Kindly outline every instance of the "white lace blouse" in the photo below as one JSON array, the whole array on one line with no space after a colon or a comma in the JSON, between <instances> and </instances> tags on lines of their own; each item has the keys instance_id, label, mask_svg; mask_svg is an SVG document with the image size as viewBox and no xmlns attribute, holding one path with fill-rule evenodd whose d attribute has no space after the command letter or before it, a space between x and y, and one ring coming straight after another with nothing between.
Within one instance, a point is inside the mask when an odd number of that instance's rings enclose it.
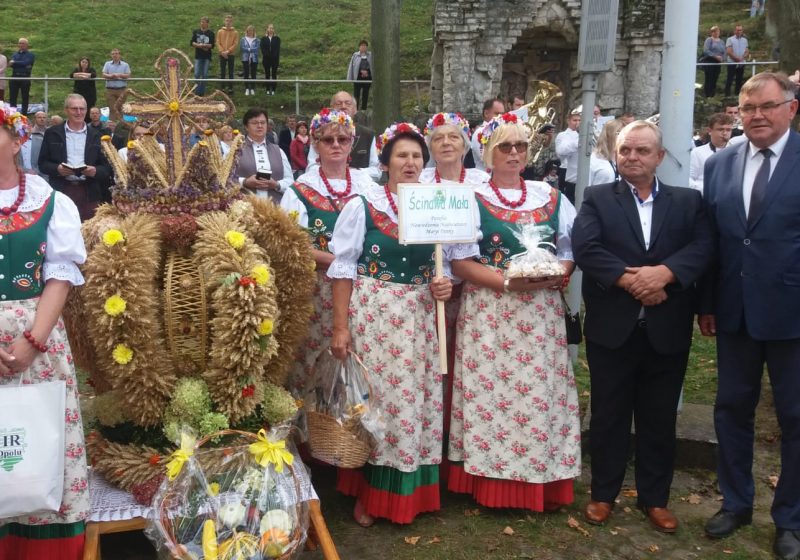
<instances>
[{"instance_id":1,"label":"white lace blouse","mask_svg":"<svg viewBox=\"0 0 800 560\"><path fill-rule=\"evenodd\" d=\"M330 278L356 279L357 274L357 265L362 253L364 241L366 234L366 218L364 205L362 197L358 197L351 200L343 209L337 220L329 247L335 258L328 269L327 274ZM389 216L392 221L397 223L398 219L390 204L384 187L371 183L362 194L375 209ZM451 277L449 263L444 262L443 273L446 277Z\"/></svg>"},{"instance_id":2,"label":"white lace blouse","mask_svg":"<svg viewBox=\"0 0 800 560\"><path fill-rule=\"evenodd\" d=\"M511 208L501 202L489 185L488 180L476 188L476 192L493 205L511 210L522 211L532 211L546 205L550 201L551 188L548 184L540 181L526 181L527 193L526 201L521 207ZM571 233L576 214L576 210L567 197L562 195L560 199L558 214L558 227L556 238L557 256L559 260L574 261L571 243ZM480 214L477 201L475 207L477 229L477 242L464 244L451 244L444 247L445 258L449 261L476 257L480 255L478 243L482 240L483 236L481 229ZM499 189L505 198L512 201L517 201L522 193L519 189Z\"/></svg>"},{"instance_id":3,"label":"white lace blouse","mask_svg":"<svg viewBox=\"0 0 800 560\"><path fill-rule=\"evenodd\" d=\"M297 223L304 228L308 228L308 214L306 206L291 188L287 188L282 196L280 206L288 213L294 211L298 213ZM318 166L300 176L296 181L308 186L327 199L331 196L321 178ZM373 184L372 178L366 170L350 168L352 189L351 194L357 195L363 193L369 185ZM343 191L346 187L346 179L329 179L330 186L337 192Z\"/></svg>"},{"instance_id":4,"label":"white lace blouse","mask_svg":"<svg viewBox=\"0 0 800 560\"><path fill-rule=\"evenodd\" d=\"M35 175L26 175L26 190L25 197L19 208L20 212L29 212L37 210L43 206L51 195L55 195L53 212L47 227L47 245L43 266L43 281L54 279L67 281L77 287L85 282L78 266L85 262L87 255L80 228L81 224L78 210L73 201L63 194L53 190L45 180ZM0 190L0 207L7 207L13 204L18 194L18 186L11 189Z\"/></svg>"}]
</instances>

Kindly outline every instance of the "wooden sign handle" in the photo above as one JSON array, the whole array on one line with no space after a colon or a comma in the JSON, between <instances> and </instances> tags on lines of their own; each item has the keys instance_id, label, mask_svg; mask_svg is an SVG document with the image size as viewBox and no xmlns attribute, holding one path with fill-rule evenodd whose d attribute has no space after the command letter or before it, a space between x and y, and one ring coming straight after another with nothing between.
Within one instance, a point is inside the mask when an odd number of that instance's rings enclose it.
<instances>
[{"instance_id":1,"label":"wooden sign handle","mask_svg":"<svg viewBox=\"0 0 800 560\"><path fill-rule=\"evenodd\" d=\"M439 344L439 354L440 368L443 375L447 375L447 358L446 351L447 345L445 319L445 302L437 299L436 304L437 329ZM435 277L438 279L443 277L443 255L442 244L438 243L435 246Z\"/></svg>"}]
</instances>

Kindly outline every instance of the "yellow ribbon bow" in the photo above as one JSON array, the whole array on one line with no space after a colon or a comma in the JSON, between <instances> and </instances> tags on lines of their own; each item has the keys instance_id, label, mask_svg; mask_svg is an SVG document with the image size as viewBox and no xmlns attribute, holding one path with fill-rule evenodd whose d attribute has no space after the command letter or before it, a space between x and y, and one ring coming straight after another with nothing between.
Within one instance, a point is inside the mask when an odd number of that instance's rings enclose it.
<instances>
[{"instance_id":1,"label":"yellow ribbon bow","mask_svg":"<svg viewBox=\"0 0 800 560\"><path fill-rule=\"evenodd\" d=\"M249 445L249 451L260 466L265 467L270 463L274 465L276 473L283 473L283 464L292 465L294 457L290 451L286 450L285 440L281 440L277 442L273 442L268 439L265 430L261 429L258 433L258 441Z\"/></svg>"},{"instance_id":2,"label":"yellow ribbon bow","mask_svg":"<svg viewBox=\"0 0 800 560\"><path fill-rule=\"evenodd\" d=\"M177 450L170 455L171 460L166 464L168 479L171 481L175 479L181 471L184 464L194 453L195 442L195 438L188 434L182 432L181 437L180 449Z\"/></svg>"}]
</instances>

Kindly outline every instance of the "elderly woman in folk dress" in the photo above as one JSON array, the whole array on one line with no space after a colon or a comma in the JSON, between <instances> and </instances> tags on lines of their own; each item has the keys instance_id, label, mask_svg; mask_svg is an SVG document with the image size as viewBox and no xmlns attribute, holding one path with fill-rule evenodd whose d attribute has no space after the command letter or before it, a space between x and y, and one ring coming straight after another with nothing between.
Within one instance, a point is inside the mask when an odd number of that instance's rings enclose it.
<instances>
[{"instance_id":1,"label":"elderly woman in folk dress","mask_svg":"<svg viewBox=\"0 0 800 560\"><path fill-rule=\"evenodd\" d=\"M64 379L66 383L64 491L59 512L44 512L12 518L0 519L0 558L7 560L27 559L78 560L82 557L84 538L84 522L89 512L87 469L76 378L66 333L60 314L71 286L84 283L78 265L86 260L78 210L69 197L54 191L41 177L25 174L15 166L15 159L24 138L24 118L9 106L0 103L0 252L4 272L0 277L0 385L16 386L20 383L38 383Z\"/></svg>"},{"instance_id":2,"label":"elderly woman in folk dress","mask_svg":"<svg viewBox=\"0 0 800 560\"><path fill-rule=\"evenodd\" d=\"M492 169L491 178L476 189L479 217L479 241L474 244L451 245L445 248L455 276L466 281L456 331L456 357L449 445L450 468L448 486L451 491L472 494L479 504L489 507L508 507L547 511L573 500L573 479L580 474L580 433L578 399L567 348L564 309L558 290L564 287L574 266L569 236L576 211L570 202L555 189L540 181L525 181L519 176L526 164L527 133L513 114L504 114L479 131L486 167ZM504 272L511 257L525 250L511 232L516 224L531 223L550 226L550 241L567 275L539 280L519 278L504 280Z\"/></svg>"},{"instance_id":3,"label":"elderly woman in folk dress","mask_svg":"<svg viewBox=\"0 0 800 560\"><path fill-rule=\"evenodd\" d=\"M290 376L292 388L297 396L302 396L318 356L329 344L332 334L332 312L333 308L330 278L325 274L334 257L329 246L335 223L341 211L350 200L365 191L373 181L365 170L350 168L348 164L350 150L355 134L355 126L351 117L346 113L325 108L311 120L312 141L318 154L319 164L303 175L283 194L281 207L289 213L296 213L298 224L309 231L318 273L318 281L314 299L314 313L309 322L309 335L305 342L299 346L298 358Z\"/></svg>"},{"instance_id":4,"label":"elderly woman in folk dress","mask_svg":"<svg viewBox=\"0 0 800 560\"><path fill-rule=\"evenodd\" d=\"M377 446L364 469L340 469L337 487L341 492L358 497L353 517L363 526L370 526L377 516L399 523L410 523L418 513L438 510L440 506L438 465L441 461L443 397L442 372L438 371L435 319L435 300L447 300L451 293L450 279L434 279L434 245L399 245L398 238L396 190L397 183L416 183L428 154L422 135L416 127L407 123L393 124L377 139L382 168L389 174L386 186L370 185L362 195L349 202L336 222L331 245L335 259L327 271L333 281L334 329L331 347L337 357L344 358L349 348L361 357L381 397L381 408L387 424L384 438Z\"/></svg>"},{"instance_id":5,"label":"elderly woman in folk dress","mask_svg":"<svg viewBox=\"0 0 800 560\"><path fill-rule=\"evenodd\" d=\"M418 181L422 183L439 183L446 181L478 185L488 180L488 175L483 171L473 168L467 169L463 166L463 161L470 149L469 132L469 122L459 113L439 113L430 118L425 128L425 135L434 165L423 170Z\"/></svg>"}]
</instances>

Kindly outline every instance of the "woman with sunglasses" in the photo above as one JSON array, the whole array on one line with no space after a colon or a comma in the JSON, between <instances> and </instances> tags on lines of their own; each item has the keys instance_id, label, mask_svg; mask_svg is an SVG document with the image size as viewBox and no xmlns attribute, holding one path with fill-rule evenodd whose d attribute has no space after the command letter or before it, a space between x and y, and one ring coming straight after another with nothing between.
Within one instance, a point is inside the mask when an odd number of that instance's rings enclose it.
<instances>
[{"instance_id":1,"label":"woman with sunglasses","mask_svg":"<svg viewBox=\"0 0 800 560\"><path fill-rule=\"evenodd\" d=\"M454 276L465 281L456 336L456 356L448 455L450 462L448 488L453 492L470 493L481 506L550 511L573 501L573 478L580 476L580 430L578 398L567 348L564 308L559 290L564 287L574 267L570 237L576 209L559 191L540 181L524 181L519 175L525 167L528 147L526 131L514 114L507 113L489 123L478 133L486 168L492 170L491 178L476 189L479 229L477 243L447 246L446 251ZM545 241L566 269L566 275L537 281L521 278L504 280L504 272L513 256L526 251L513 233L517 225L533 223L548 227Z\"/></svg>"},{"instance_id":2,"label":"woman with sunglasses","mask_svg":"<svg viewBox=\"0 0 800 560\"><path fill-rule=\"evenodd\" d=\"M452 293L449 278L436 279L434 273L434 245L401 245L398 240L397 184L416 183L428 155L422 134L413 124L401 123L390 126L377 140L381 165L389 176L385 186L370 185L362 195L349 202L336 223L331 244L335 259L327 271L333 281L333 335L331 349L336 357L343 359L351 349L359 355L369 372L371 382L381 396L382 413L386 423L385 433L363 469L340 469L337 487L343 493L357 497L354 516L359 525L369 527L377 516L398 523L410 523L419 513L439 510L440 506L439 473L442 451L443 381L436 357L438 353L435 320L435 300L447 301Z\"/></svg>"},{"instance_id":3,"label":"woman with sunglasses","mask_svg":"<svg viewBox=\"0 0 800 560\"><path fill-rule=\"evenodd\" d=\"M347 113L325 108L313 118L310 125L312 140L318 155L319 165L300 176L294 184L286 190L281 200L281 207L289 213L296 213L298 224L309 232L318 275L318 281L314 299L314 313L309 321L309 333L305 343L300 345L297 360L290 375L291 385L297 396L302 396L312 373L312 369L320 353L328 346L332 333L332 305L331 280L324 274L335 258L330 251L329 244L337 218L344 207L351 199L361 194L373 182L367 171L348 167L348 159L355 132L354 122Z\"/></svg>"}]
</instances>

